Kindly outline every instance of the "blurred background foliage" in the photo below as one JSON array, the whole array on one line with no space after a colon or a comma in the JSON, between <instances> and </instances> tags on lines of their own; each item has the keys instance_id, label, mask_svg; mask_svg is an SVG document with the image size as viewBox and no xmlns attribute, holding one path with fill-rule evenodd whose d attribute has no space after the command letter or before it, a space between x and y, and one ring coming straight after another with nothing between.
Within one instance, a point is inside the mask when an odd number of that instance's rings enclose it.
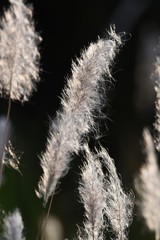
<instances>
[{"instance_id":1,"label":"blurred background foliage","mask_svg":"<svg viewBox=\"0 0 160 240\"><path fill-rule=\"evenodd\" d=\"M9 137L18 156L22 155L20 169L23 175L9 168L5 168L4 173L3 185L0 190L0 203L1 213L3 217L3 211L11 211L17 206L20 210L24 219L26 237L31 240L36 238L39 219L43 210L41 201L36 197L35 192L39 178L42 172L39 162L39 156L44 150L50 121L55 115L60 105L61 92L65 83L71 72L70 69L72 61L79 57L81 50L88 46L91 41L95 41L98 36L104 37L111 24L115 24L117 32L126 32L124 39L124 45L117 57L112 72L114 80L112 84L106 84L107 99L105 111L108 117L102 123L101 135L98 140L109 150L111 157L115 159L116 167L122 178L125 189L133 189L133 179L144 159L141 142L142 129L146 126L153 127L155 109L154 105L155 97L153 86L153 81L150 77L153 70L154 57L159 54L155 49L159 41L160 33L160 1L156 0L91 0L73 1L29 0L34 8L34 17L37 31L41 34L43 40L40 46L41 57L40 72L41 81L29 102L22 105L16 102L12 103ZM83 208L80 203L77 189L78 185L80 165L82 164L81 157L75 156L75 160L72 161L70 170L66 177L62 179L61 183L54 198L51 214L54 218L50 220L51 228L61 231L62 235L51 240L71 239L75 236L78 224L82 224L83 214ZM129 234L129 239L143 239L147 240L154 239L151 233L147 232L135 209L134 218ZM0 138L2 138L8 101L0 98ZM8 8L8 0L0 0L0 15L3 16L4 9Z\"/></svg>"}]
</instances>

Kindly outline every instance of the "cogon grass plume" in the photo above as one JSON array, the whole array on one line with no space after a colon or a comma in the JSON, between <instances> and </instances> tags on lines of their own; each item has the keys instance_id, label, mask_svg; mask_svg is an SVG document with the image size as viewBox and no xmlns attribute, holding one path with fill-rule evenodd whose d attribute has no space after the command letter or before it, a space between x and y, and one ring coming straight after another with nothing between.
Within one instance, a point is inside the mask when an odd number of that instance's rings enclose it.
<instances>
[{"instance_id":1,"label":"cogon grass plume","mask_svg":"<svg viewBox=\"0 0 160 240\"><path fill-rule=\"evenodd\" d=\"M36 33L33 21L32 14L32 8L24 3L23 0L9 0L10 8L4 12L4 16L0 23L0 96L3 97L8 98L8 106L5 129L3 139L2 149L0 149L0 183L1 185L3 162L3 157L5 150L10 113L11 107L11 101L16 100L22 102L28 101L32 93L36 88L36 84L39 80L39 64L40 56L38 48L41 39L38 33Z\"/></svg>"},{"instance_id":2,"label":"cogon grass plume","mask_svg":"<svg viewBox=\"0 0 160 240\"><path fill-rule=\"evenodd\" d=\"M77 153L81 147L83 141L83 137L95 128L95 115L100 113L102 103L101 90L104 86L105 79L104 74L111 78L110 70L117 51L118 51L121 44L121 40L120 36L116 34L112 27L108 34L108 38L104 39L100 39L95 43L91 43L88 48L81 53L81 58L72 64L72 76L68 81L62 95L61 104L61 110L58 111L55 120L52 121L47 142L46 149L41 156L41 165L43 170L43 174L39 182L37 192L38 196L43 198L44 202L45 206L49 197L54 195L58 183L61 177L63 177L68 170L71 159L71 153Z\"/></svg>"},{"instance_id":3,"label":"cogon grass plume","mask_svg":"<svg viewBox=\"0 0 160 240\"><path fill-rule=\"evenodd\" d=\"M155 146L158 151L160 151L160 56L157 56L156 58L155 65L154 63L155 70L152 75L152 77L154 81L154 87L156 95L156 100L155 105L156 109L155 120L154 126L155 134L154 138ZM159 52L159 50L160 46L157 47L157 52Z\"/></svg>"},{"instance_id":4,"label":"cogon grass plume","mask_svg":"<svg viewBox=\"0 0 160 240\"><path fill-rule=\"evenodd\" d=\"M108 220L108 224L107 228L110 233L110 230L116 240L123 240L128 239L127 233L129 233L127 231L132 221L133 215L134 200L134 196L132 192L130 192L126 193L122 187L122 183L117 173L116 167L115 166L114 161L109 155L107 151L102 147L101 147L99 152L97 154L98 156L101 160L104 168L108 174L105 178L104 188L105 190L106 199L105 214Z\"/></svg>"},{"instance_id":5,"label":"cogon grass plume","mask_svg":"<svg viewBox=\"0 0 160 240\"><path fill-rule=\"evenodd\" d=\"M20 211L17 209L15 209L13 213L9 213L3 220L4 224L3 228L4 230L3 236L5 240L25 240L24 235L23 237L23 232L24 228L22 219Z\"/></svg>"},{"instance_id":6,"label":"cogon grass plume","mask_svg":"<svg viewBox=\"0 0 160 240\"><path fill-rule=\"evenodd\" d=\"M87 145L84 146L86 161L82 169L79 191L81 199L84 205L85 211L85 217L84 228L79 229L78 235L78 239L96 240L105 239L106 229L112 235L111 237L112 239L123 240L127 239L127 230L132 220L132 214L134 203L133 196L130 192L129 194L125 193L122 187L122 184L118 176L113 159L111 159L107 151L102 147L94 153L90 151Z\"/></svg>"},{"instance_id":7,"label":"cogon grass plume","mask_svg":"<svg viewBox=\"0 0 160 240\"><path fill-rule=\"evenodd\" d=\"M158 210L160 207L160 171L158 165L157 160L154 143L151 135L149 130L146 127L143 132L144 143L145 157L146 158L145 162L141 167L139 173L135 178L135 188L138 194L139 198L137 202L137 204L139 211L140 216L144 219L147 228L155 233L155 239L158 240L160 239L160 216Z\"/></svg>"},{"instance_id":8,"label":"cogon grass plume","mask_svg":"<svg viewBox=\"0 0 160 240\"><path fill-rule=\"evenodd\" d=\"M17 100L23 102L28 100L36 86L36 84L39 80L39 62L40 56L39 51L37 47L41 39L39 35L36 33L32 17L32 8L24 4L23 0L9 0L10 4L9 10L5 11L4 16L0 23L0 87L0 95L4 97L10 98L13 100Z\"/></svg>"},{"instance_id":9,"label":"cogon grass plume","mask_svg":"<svg viewBox=\"0 0 160 240\"><path fill-rule=\"evenodd\" d=\"M79 228L78 235L78 239L80 240L84 239L91 240L102 240L104 237L104 230L106 226L105 227L104 220L104 211L106 204L106 198L104 188L104 174L102 170L102 166L100 161L97 157L97 155L91 152L87 144L84 146L85 156L85 162L81 170L81 177L79 189L79 193L80 195L81 201L84 205L85 211L85 219L84 226L83 228Z\"/></svg>"}]
</instances>

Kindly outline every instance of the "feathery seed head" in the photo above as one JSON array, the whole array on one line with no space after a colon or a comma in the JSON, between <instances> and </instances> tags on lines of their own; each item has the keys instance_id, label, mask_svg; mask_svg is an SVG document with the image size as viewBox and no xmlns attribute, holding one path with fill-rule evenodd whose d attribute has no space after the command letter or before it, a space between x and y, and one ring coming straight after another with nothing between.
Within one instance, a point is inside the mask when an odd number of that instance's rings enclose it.
<instances>
[{"instance_id":1,"label":"feathery seed head","mask_svg":"<svg viewBox=\"0 0 160 240\"><path fill-rule=\"evenodd\" d=\"M108 227L108 231L110 229L112 233L115 237L115 239L120 240L124 239L123 240L127 239L127 231L132 221L133 213L134 202L134 198L132 193L125 193L123 189L121 181L117 173L117 171L113 160L109 155L107 151L102 147L101 147L100 151L97 153L99 157L102 161L103 167L107 170L108 174L105 178L105 182L104 186L106 198L106 203L105 212L106 216L109 221Z\"/></svg>"},{"instance_id":2,"label":"feathery seed head","mask_svg":"<svg viewBox=\"0 0 160 240\"><path fill-rule=\"evenodd\" d=\"M127 232L128 228L131 223L132 219L132 212L134 203L132 194L127 194L123 191L121 182L116 171L113 159L111 159L107 151L102 147L94 153L90 152L88 146L83 146L86 153L86 162L82 170L82 178L79 189L80 194L85 210L85 215L86 219L84 223L84 228L79 230L78 235L78 240L84 239L95 240L104 239L104 230L105 228L114 235L115 239L119 240L123 240L127 239ZM107 174L103 171L107 170ZM108 221L106 221L106 216L107 218Z\"/></svg>"},{"instance_id":3,"label":"feathery seed head","mask_svg":"<svg viewBox=\"0 0 160 240\"><path fill-rule=\"evenodd\" d=\"M18 209L14 209L16 210L12 213L9 213L4 219L4 233L3 235L4 239L9 240L25 240L25 238L23 236L23 227L24 229L22 218L19 210Z\"/></svg>"},{"instance_id":4,"label":"feathery seed head","mask_svg":"<svg viewBox=\"0 0 160 240\"><path fill-rule=\"evenodd\" d=\"M85 162L81 171L81 179L79 189L81 200L84 205L85 211L85 220L83 229L79 229L78 235L78 239L82 239L95 240L103 239L104 227L105 227L104 222L104 217L105 201L106 199L104 193L105 193L103 188L104 180L104 174L103 174L101 162L97 158L96 154L92 153L87 145L84 146L85 156L86 162Z\"/></svg>"},{"instance_id":5,"label":"feathery seed head","mask_svg":"<svg viewBox=\"0 0 160 240\"><path fill-rule=\"evenodd\" d=\"M158 45L157 48L157 54L158 52L155 62L154 67L154 71L151 76L154 82L154 87L156 96L155 105L156 109L155 116L154 128L155 132L154 140L155 146L158 151L160 151L160 53L159 55L160 49L160 45Z\"/></svg>"},{"instance_id":6,"label":"feathery seed head","mask_svg":"<svg viewBox=\"0 0 160 240\"><path fill-rule=\"evenodd\" d=\"M138 194L139 198L137 202L137 204L140 216L145 220L146 225L148 229L155 232L156 236L159 236L159 237L156 237L156 240L160 237L160 218L159 214L157 210L160 206L160 173L158 165L157 160L154 144L152 137L148 129L144 129L143 133L144 143L145 156L146 160L145 162L140 169L139 173L135 178L135 188Z\"/></svg>"},{"instance_id":7,"label":"feathery seed head","mask_svg":"<svg viewBox=\"0 0 160 240\"><path fill-rule=\"evenodd\" d=\"M4 97L9 97L13 100L18 100L22 102L27 101L33 92L36 88L36 84L39 80L39 63L40 55L38 49L38 45L41 40L40 36L36 33L32 18L32 10L30 6L26 6L22 0L10 0L11 5L9 10L5 12L4 17L1 21L0 28L0 74L0 95Z\"/></svg>"},{"instance_id":8,"label":"feathery seed head","mask_svg":"<svg viewBox=\"0 0 160 240\"><path fill-rule=\"evenodd\" d=\"M80 150L86 135L90 132L95 130L96 116L100 116L103 104L104 86L106 80L105 75L109 78L111 77L110 69L117 51L118 51L120 43L120 38L115 33L113 29L112 32L107 39L100 39L95 43L91 43L88 48L81 53L81 58L72 64L72 76L68 81L62 95L62 101L61 99L62 108L57 114L56 118L52 123L52 125L47 142L46 150L41 158L41 165L43 169L43 175L39 183L39 196L43 196L45 204L47 202L49 197L53 194L60 178L66 173L69 168L69 164L71 160L71 154L76 153Z\"/></svg>"}]
</instances>

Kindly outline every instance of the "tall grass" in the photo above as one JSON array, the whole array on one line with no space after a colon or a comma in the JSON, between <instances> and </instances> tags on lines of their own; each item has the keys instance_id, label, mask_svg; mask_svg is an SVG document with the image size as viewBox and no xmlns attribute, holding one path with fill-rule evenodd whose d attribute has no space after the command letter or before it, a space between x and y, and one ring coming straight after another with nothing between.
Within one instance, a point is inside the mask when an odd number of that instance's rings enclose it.
<instances>
[{"instance_id":1,"label":"tall grass","mask_svg":"<svg viewBox=\"0 0 160 240\"><path fill-rule=\"evenodd\" d=\"M46 228L54 196L62 178L66 175L69 170L75 154L83 154L83 163L80 167L79 194L79 198L84 207L84 219L82 223L78 225L75 239L84 240L105 240L108 232L110 239L124 240L128 239L129 233L129 228L133 219L134 195L131 191L127 192L123 187L122 180L117 171L115 162L110 156L108 151L103 147L101 143L93 148L89 147L90 133L96 139L99 132L99 120L103 113L103 107L105 104L105 87L107 81L112 81L112 68L115 59L123 43L121 38L121 34L117 34L114 26L111 26L104 38L99 38L94 43L90 43L88 47L82 51L79 59L72 63L71 70L71 76L67 81L61 96L61 107L57 112L55 117L51 122L45 149L40 158L40 164L42 168L42 174L36 188L36 195L43 200L44 216L43 213L39 231L37 233L37 240L41 240L46 239ZM39 81L39 68L40 54L38 48L41 38L35 29L33 18L33 8L21 0L10 0L10 8L4 12L4 16L1 20L0 29L0 96L8 99L8 106L4 131L2 138L2 148L0 152L0 186L2 183L4 164L16 170L21 174L19 167L20 161L15 152L11 142L7 140L12 101L19 101L22 103L29 100ZM160 201L160 175L156 157L155 146L159 152L159 112L159 59L157 58L155 73L157 77L155 88L157 94L156 117L154 127L157 133L153 141L149 132L146 128L143 133L146 158L146 163L142 167L135 179L135 188L139 196L139 201L136 202L148 228L155 233L155 239L160 240L160 218L158 212ZM6 214L2 221L3 225L3 230L2 239L11 240L25 240L23 221L20 211L15 207L15 212ZM148 177L151 179L148 183Z\"/></svg>"},{"instance_id":2,"label":"tall grass","mask_svg":"<svg viewBox=\"0 0 160 240\"><path fill-rule=\"evenodd\" d=\"M8 128L9 121L11 108L11 101L19 101L23 103L24 101L28 101L33 91L36 87L36 84L39 80L38 76L39 70L39 59L40 55L37 46L40 40L39 35L35 31L34 24L32 18L32 12L31 7L25 5L23 1L19 0L20 1L10 0L10 6L9 10L5 11L4 16L1 20L0 37L0 70L1 74L0 79L0 95L3 97L8 98L8 108L7 113L6 124L3 139L2 149L0 151L0 186L2 181L2 176L3 164L5 156L5 150Z\"/></svg>"}]
</instances>

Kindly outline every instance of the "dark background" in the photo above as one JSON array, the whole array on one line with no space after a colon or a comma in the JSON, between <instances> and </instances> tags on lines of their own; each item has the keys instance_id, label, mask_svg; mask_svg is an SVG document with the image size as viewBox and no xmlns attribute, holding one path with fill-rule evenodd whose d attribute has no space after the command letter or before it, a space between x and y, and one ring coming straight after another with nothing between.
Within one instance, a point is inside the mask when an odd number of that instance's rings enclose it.
<instances>
[{"instance_id":1,"label":"dark background","mask_svg":"<svg viewBox=\"0 0 160 240\"><path fill-rule=\"evenodd\" d=\"M133 189L133 179L144 159L141 146L141 137L142 131L145 126L152 126L154 119L154 100L155 96L153 88L153 84L150 75L153 70L154 56L159 53L154 51L159 39L160 33L160 2L155 0L120 0L115 1L99 0L71 1L37 0L35 1L27 1L34 6L34 18L36 26L36 30L42 35L43 40L40 46L41 59L40 66L41 70L40 75L41 81L29 102L22 106L19 102L12 103L11 115L10 119L11 137L12 142L18 154L23 153L21 159L21 167L22 176L17 172L11 169L6 168L4 172L4 182L0 194L0 208L7 212L12 211L15 207L19 208L22 214L25 226L25 234L28 239L35 239L37 231L38 220L42 212L42 202L36 197L35 192L42 171L40 167L38 157L45 148L49 125L50 118L54 118L57 111L60 105L60 98L62 90L68 76L70 76L70 69L72 61L80 55L81 50L100 36L104 37L111 24L115 24L116 28L116 32L126 32L125 43L116 59L112 73L115 81L111 87L106 84L107 96L106 111L107 117L102 129L102 135L99 141L108 149L111 156L115 159L115 163L118 171L122 177L123 186L127 189ZM75 157L70 170L66 177L62 179L60 186L54 198L51 214L61 222L64 234L63 238L73 239L77 229L77 224L82 224L83 213L83 209L79 201L77 188L79 176L79 167L82 163L80 157ZM140 221L135 210L133 223L130 230L129 239L154 239L151 233L148 233L144 227L144 223ZM0 117L5 116L7 109L7 100L0 99ZM4 8L8 6L8 1L1 0L0 5L0 12L2 17Z\"/></svg>"}]
</instances>

